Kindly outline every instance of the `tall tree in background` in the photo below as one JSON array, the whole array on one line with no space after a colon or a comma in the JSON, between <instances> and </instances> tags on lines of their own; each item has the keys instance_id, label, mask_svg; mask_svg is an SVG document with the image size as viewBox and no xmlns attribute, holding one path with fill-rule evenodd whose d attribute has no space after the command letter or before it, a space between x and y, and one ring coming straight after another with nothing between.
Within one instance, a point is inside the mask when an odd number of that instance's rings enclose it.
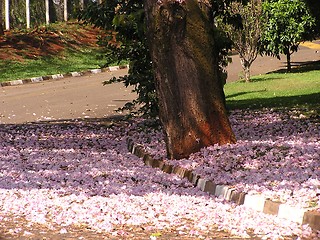
<instances>
[{"instance_id":1,"label":"tall tree in background","mask_svg":"<svg viewBox=\"0 0 320 240\"><path fill-rule=\"evenodd\" d=\"M3 22L3 4L2 0L0 0L0 36L3 35L4 35Z\"/></svg>"},{"instance_id":2,"label":"tall tree in background","mask_svg":"<svg viewBox=\"0 0 320 240\"><path fill-rule=\"evenodd\" d=\"M263 15L265 19L264 29L261 38L261 52L270 55L275 56L280 59L280 54L285 54L287 59L287 71L291 71L291 56L294 52L298 51L298 47L301 42L308 40L313 40L315 35L314 26L315 28L315 20L311 15L307 6L303 0L268 0L263 3Z\"/></svg>"},{"instance_id":3,"label":"tall tree in background","mask_svg":"<svg viewBox=\"0 0 320 240\"><path fill-rule=\"evenodd\" d=\"M246 82L250 82L250 68L252 64L257 57L258 53L258 43L260 39L261 34L262 8L262 0L249 0L248 3L234 2L230 5L230 12L234 15L238 14L241 18L242 22L242 26L238 26L231 24L222 25L226 31L230 39L232 40L234 49L236 50L239 55L240 60L241 64L244 74L244 78Z\"/></svg>"},{"instance_id":4,"label":"tall tree in background","mask_svg":"<svg viewBox=\"0 0 320 240\"><path fill-rule=\"evenodd\" d=\"M197 0L174 1L166 0L161 1L155 0L144 0L147 26L147 35L149 40L151 56L153 63L154 74L159 102L159 116L165 131L168 157L178 159L184 158L206 146L217 144L235 143L235 138L229 122L224 103L223 84L219 73L218 60L215 49L214 26L204 11L200 8Z\"/></svg>"},{"instance_id":5,"label":"tall tree in background","mask_svg":"<svg viewBox=\"0 0 320 240\"><path fill-rule=\"evenodd\" d=\"M317 37L320 37L320 13L319 0L304 0L306 3L313 17L315 18L316 22L316 27L315 29Z\"/></svg>"}]
</instances>

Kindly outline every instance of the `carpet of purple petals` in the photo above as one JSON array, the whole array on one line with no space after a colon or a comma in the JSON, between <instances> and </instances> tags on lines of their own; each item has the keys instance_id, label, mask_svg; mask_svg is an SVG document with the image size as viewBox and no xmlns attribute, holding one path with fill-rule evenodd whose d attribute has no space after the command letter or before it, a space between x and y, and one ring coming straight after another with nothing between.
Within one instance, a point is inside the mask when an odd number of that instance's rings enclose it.
<instances>
[{"instance_id":1,"label":"carpet of purple petals","mask_svg":"<svg viewBox=\"0 0 320 240\"><path fill-rule=\"evenodd\" d=\"M58 225L66 232L68 226L86 226L99 232L107 232L115 237L125 233L117 230L117 226L145 226L150 230L157 230L175 228L183 234L200 238L213 226L241 237L248 237L250 233L269 239L277 239L284 236L310 236L312 230L307 226L300 226L292 222L267 215L225 202L200 191L185 180L179 179L176 175L163 173L162 171L145 166L141 160L127 151L126 134L135 124L108 128L102 124L78 122L70 124L46 124L0 125L0 221L7 216L23 217L31 224L41 224L49 228L53 228ZM300 204L310 201L317 201L316 195L319 184L319 142L319 125L306 119L292 119L289 113L266 112L260 113L234 112L231 118L239 140L236 145L206 148L180 164L223 183L233 184L240 189L274 195L288 201L296 196ZM149 129L147 137L137 131L135 141L150 141L148 149L158 156L165 154L161 133Z\"/></svg>"},{"instance_id":2,"label":"carpet of purple petals","mask_svg":"<svg viewBox=\"0 0 320 240\"><path fill-rule=\"evenodd\" d=\"M226 184L249 194L260 194L269 199L301 208L306 208L316 210L320 210L320 124L318 116L307 117L298 110L281 110L265 109L260 111L246 110L237 110L232 112L230 116L231 123L238 140L237 144L221 146L217 145L202 149L199 153L191 155L188 159L176 160L166 160L166 154L163 134L160 130L148 129L142 129L140 123L136 123L132 128L140 127L141 131L134 134L139 143L143 144L147 151L157 159L163 159L172 165L179 166L189 169L207 179L213 181L217 184Z\"/></svg>"}]
</instances>

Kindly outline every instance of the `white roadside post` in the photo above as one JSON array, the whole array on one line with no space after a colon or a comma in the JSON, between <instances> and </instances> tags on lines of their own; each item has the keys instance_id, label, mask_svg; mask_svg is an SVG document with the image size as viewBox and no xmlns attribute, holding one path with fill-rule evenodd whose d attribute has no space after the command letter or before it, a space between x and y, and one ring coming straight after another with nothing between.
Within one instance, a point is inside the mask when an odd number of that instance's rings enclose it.
<instances>
[{"instance_id":1,"label":"white roadside post","mask_svg":"<svg viewBox=\"0 0 320 240\"><path fill-rule=\"evenodd\" d=\"M27 29L31 28L30 27L30 0L26 0L26 19Z\"/></svg>"},{"instance_id":2,"label":"white roadside post","mask_svg":"<svg viewBox=\"0 0 320 240\"><path fill-rule=\"evenodd\" d=\"M9 0L5 0L5 24L6 30L10 30L10 2Z\"/></svg>"},{"instance_id":3,"label":"white roadside post","mask_svg":"<svg viewBox=\"0 0 320 240\"><path fill-rule=\"evenodd\" d=\"M46 24L48 25L50 22L50 11L49 0L45 0L45 4L46 14Z\"/></svg>"},{"instance_id":4,"label":"white roadside post","mask_svg":"<svg viewBox=\"0 0 320 240\"><path fill-rule=\"evenodd\" d=\"M67 4L67 0L64 0L64 21L67 22L68 20L68 9L67 6L68 8Z\"/></svg>"},{"instance_id":5,"label":"white roadside post","mask_svg":"<svg viewBox=\"0 0 320 240\"><path fill-rule=\"evenodd\" d=\"M84 0L80 0L80 9L83 10L84 8Z\"/></svg>"}]
</instances>

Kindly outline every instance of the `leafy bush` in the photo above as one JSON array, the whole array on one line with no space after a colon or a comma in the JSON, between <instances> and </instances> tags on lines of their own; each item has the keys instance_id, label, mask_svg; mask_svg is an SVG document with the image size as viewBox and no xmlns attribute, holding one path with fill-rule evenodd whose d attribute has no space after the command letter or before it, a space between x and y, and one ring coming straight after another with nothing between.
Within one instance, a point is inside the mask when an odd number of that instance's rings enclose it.
<instances>
[{"instance_id":1,"label":"leafy bush","mask_svg":"<svg viewBox=\"0 0 320 240\"><path fill-rule=\"evenodd\" d=\"M118 79L114 78L109 81L105 82L105 84L111 83L117 81L123 82L125 86L134 85L134 91L138 94L138 98L132 102L126 103L122 110L130 110L132 114L141 114L145 116L155 117L158 113L157 99L153 77L152 64L148 47L146 42L143 4L137 0L132 1L106 1L102 4L92 3L85 11L80 14L80 19L92 23L96 26L106 30L107 35L100 38L99 43L105 47L105 55L107 60L106 65L112 62L120 62L126 59L129 63L129 71L127 75Z\"/></svg>"}]
</instances>

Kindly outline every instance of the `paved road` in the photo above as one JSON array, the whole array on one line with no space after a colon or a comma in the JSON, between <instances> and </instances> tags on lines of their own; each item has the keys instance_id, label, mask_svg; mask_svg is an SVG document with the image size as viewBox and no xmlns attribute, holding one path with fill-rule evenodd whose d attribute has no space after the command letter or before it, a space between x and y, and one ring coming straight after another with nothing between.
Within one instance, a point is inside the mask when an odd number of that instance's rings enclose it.
<instances>
[{"instance_id":1,"label":"paved road","mask_svg":"<svg viewBox=\"0 0 320 240\"><path fill-rule=\"evenodd\" d=\"M104 86L103 87L102 82L109 79L113 76L118 76L126 74L127 70L120 70L116 72L105 72L87 76L66 78L58 80L46 81L38 83L6 87L0 88L0 124L11 123L20 123L37 121L52 120L87 118L101 118L117 114L113 110L124 105L124 103L135 98L135 94L131 93L131 89L127 89L120 83ZM276 70L285 67L284 57L280 60L270 57L261 57L259 56L252 66L252 75L264 73ZM320 60L320 54L317 48L320 44L310 47L303 47L291 57L294 64L310 61L315 61ZM228 65L228 82L238 80L241 68L238 56L234 55L232 64Z\"/></svg>"},{"instance_id":2,"label":"paved road","mask_svg":"<svg viewBox=\"0 0 320 240\"><path fill-rule=\"evenodd\" d=\"M125 75L126 70L120 70L116 72L105 72L88 76L64 78L59 80L45 81L41 83L37 83L5 87L0 88L0 123L20 123L44 120L54 120L84 118L101 118L116 114L113 110L124 105L124 103L135 98L135 94L131 93L131 89L127 89L120 83L103 86L102 82L109 79L113 76Z\"/></svg>"}]
</instances>

